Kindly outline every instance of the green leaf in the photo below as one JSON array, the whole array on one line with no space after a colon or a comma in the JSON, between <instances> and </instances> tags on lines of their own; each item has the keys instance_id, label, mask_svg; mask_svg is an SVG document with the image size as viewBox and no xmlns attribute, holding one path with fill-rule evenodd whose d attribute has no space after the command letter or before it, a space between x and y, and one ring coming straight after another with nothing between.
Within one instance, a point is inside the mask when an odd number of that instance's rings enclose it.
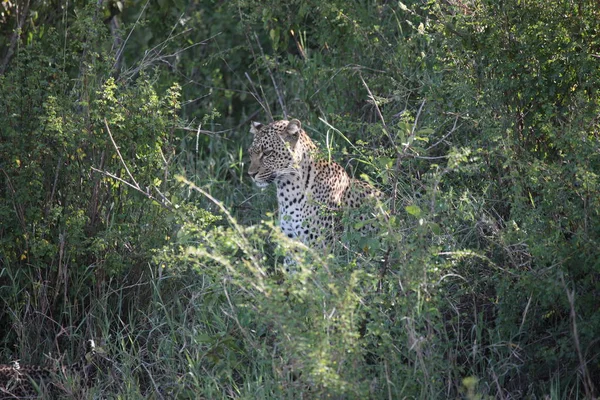
<instances>
[{"instance_id":1,"label":"green leaf","mask_svg":"<svg viewBox=\"0 0 600 400\"><path fill-rule=\"evenodd\" d=\"M422 211L421 210L418 206L414 205L408 205L410 206L406 206L405 209L408 214L412 215L417 218L421 216Z\"/></svg>"},{"instance_id":2,"label":"green leaf","mask_svg":"<svg viewBox=\"0 0 600 400\"><path fill-rule=\"evenodd\" d=\"M439 224L432 222L428 224L432 232L436 235L441 235L441 229L439 225Z\"/></svg>"},{"instance_id":3,"label":"green leaf","mask_svg":"<svg viewBox=\"0 0 600 400\"><path fill-rule=\"evenodd\" d=\"M269 32L269 36L272 42L273 47L276 51L277 50L279 42L279 31L275 29L271 29Z\"/></svg>"}]
</instances>

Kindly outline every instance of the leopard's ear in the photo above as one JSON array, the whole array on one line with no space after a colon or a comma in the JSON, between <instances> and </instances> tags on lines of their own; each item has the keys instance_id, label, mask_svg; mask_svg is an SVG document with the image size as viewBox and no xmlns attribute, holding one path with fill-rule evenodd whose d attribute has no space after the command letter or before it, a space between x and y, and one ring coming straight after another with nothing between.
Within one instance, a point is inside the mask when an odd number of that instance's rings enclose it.
<instances>
[{"instance_id":1,"label":"leopard's ear","mask_svg":"<svg viewBox=\"0 0 600 400\"><path fill-rule=\"evenodd\" d=\"M301 122L297 119L292 119L291 122L290 120L286 129L288 135L292 136L296 136L300 133L301 127Z\"/></svg>"},{"instance_id":2,"label":"leopard's ear","mask_svg":"<svg viewBox=\"0 0 600 400\"><path fill-rule=\"evenodd\" d=\"M263 126L263 124L259 122L253 121L251 122L250 133L251 133L255 135L258 133Z\"/></svg>"}]
</instances>

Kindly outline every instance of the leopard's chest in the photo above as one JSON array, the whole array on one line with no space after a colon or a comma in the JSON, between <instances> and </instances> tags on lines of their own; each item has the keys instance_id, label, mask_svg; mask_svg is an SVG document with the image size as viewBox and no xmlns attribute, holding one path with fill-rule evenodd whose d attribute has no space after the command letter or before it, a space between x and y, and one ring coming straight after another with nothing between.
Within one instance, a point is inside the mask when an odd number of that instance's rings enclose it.
<instances>
[{"instance_id":1,"label":"leopard's chest","mask_svg":"<svg viewBox=\"0 0 600 400\"><path fill-rule=\"evenodd\" d=\"M277 184L277 194L279 213L280 227L284 233L291 238L303 238L302 228L306 226L307 213L309 212L308 208L306 192L300 183L298 179L288 179Z\"/></svg>"},{"instance_id":2,"label":"leopard's chest","mask_svg":"<svg viewBox=\"0 0 600 400\"><path fill-rule=\"evenodd\" d=\"M334 223L331 213L331 209L336 209L340 201L340 196L334 194L338 188L332 178L313 166L303 169L303 173L281 180L277 184L277 192L280 226L284 234L291 238L296 238L306 244L313 244L331 234Z\"/></svg>"}]
</instances>

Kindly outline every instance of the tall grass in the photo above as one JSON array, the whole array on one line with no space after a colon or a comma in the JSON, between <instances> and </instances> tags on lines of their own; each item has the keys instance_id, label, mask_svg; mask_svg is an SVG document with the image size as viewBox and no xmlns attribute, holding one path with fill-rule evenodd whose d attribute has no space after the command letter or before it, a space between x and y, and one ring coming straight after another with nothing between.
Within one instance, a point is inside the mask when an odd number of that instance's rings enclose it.
<instances>
[{"instance_id":1,"label":"tall grass","mask_svg":"<svg viewBox=\"0 0 600 400\"><path fill-rule=\"evenodd\" d=\"M8 23L0 28L17 42L1 41L3 65L10 64L0 77L0 232L1 360L53 367L82 363L95 373L88 379L82 370L55 371L52 385L40 385L40 393L71 398L485 398L595 398L600 370L596 287L598 279L598 84L596 12L593 2L579 2L576 12L565 2L355 2L282 2L245 0L232 2L195 2L181 9L170 3L127 2L125 11L95 3L70 2L56 15L50 3L33 3L20 24L12 1L3 5ZM344 216L344 233L329 255L283 237L277 226L275 190L255 188L246 176L249 121L299 118L325 158L336 160L353 175L370 180L385 193L375 230L368 238L356 234L351 211ZM286 273L282 260L291 254L297 263L295 273ZM86 351L89 339L97 345L93 354Z\"/></svg>"}]
</instances>

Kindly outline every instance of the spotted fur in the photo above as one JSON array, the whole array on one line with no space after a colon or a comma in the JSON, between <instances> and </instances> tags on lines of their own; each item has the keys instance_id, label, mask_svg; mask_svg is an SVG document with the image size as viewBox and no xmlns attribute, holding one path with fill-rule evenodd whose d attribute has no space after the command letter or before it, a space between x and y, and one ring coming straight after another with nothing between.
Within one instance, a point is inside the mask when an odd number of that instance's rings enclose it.
<instances>
[{"instance_id":1,"label":"spotted fur","mask_svg":"<svg viewBox=\"0 0 600 400\"><path fill-rule=\"evenodd\" d=\"M282 120L266 125L252 121L250 132L254 134L254 140L248 151L252 161L248 172L257 186L264 187L273 182L277 186L280 226L283 232L290 238L297 238L307 245L313 246L319 243L323 245L330 245L336 225L336 211L345 207L355 208L361 206L367 198L379 196L379 192L368 183L351 178L339 164L316 158L316 146L303 129L299 120L293 119L290 121Z\"/></svg>"},{"instance_id":2,"label":"spotted fur","mask_svg":"<svg viewBox=\"0 0 600 400\"><path fill-rule=\"evenodd\" d=\"M0 365L0 399L9 398L60 398L64 388L61 382L61 376L81 377L80 385L87 384L90 376L93 372L90 365L85 365L79 363L68 366L47 367L33 366L31 365L21 366L17 362L8 365L4 364Z\"/></svg>"},{"instance_id":3,"label":"spotted fur","mask_svg":"<svg viewBox=\"0 0 600 400\"><path fill-rule=\"evenodd\" d=\"M57 364L44 366L28 365L22 365L17 361L7 364L0 364L0 399L32 399L63 398L68 394L67 398L87 398L86 393L93 382L100 366L106 367L107 359L99 357L98 350L103 353L102 349L97 347L93 341L88 342L88 351L83 358L72 364L66 365Z\"/></svg>"}]
</instances>

